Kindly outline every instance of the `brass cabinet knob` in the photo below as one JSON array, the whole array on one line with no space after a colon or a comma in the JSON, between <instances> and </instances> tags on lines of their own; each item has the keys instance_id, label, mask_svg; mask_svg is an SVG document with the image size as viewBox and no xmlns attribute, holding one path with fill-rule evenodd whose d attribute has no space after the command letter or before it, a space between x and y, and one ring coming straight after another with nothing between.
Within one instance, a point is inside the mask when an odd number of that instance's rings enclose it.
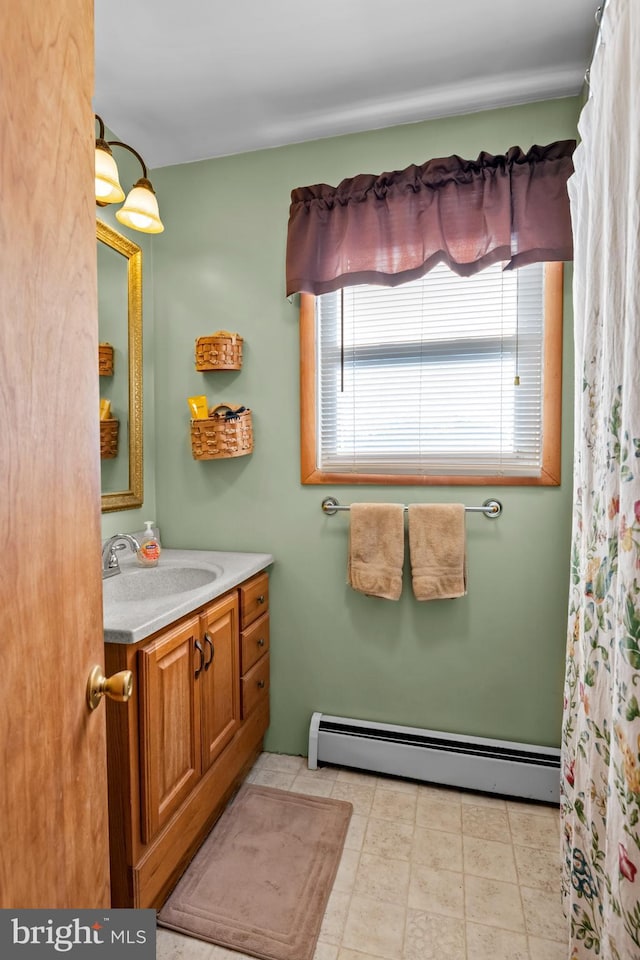
<instances>
[{"instance_id":1,"label":"brass cabinet knob","mask_svg":"<svg viewBox=\"0 0 640 960\"><path fill-rule=\"evenodd\" d=\"M265 642L264 638L259 638L257 641L257 645L262 648L265 644Z\"/></svg>"},{"instance_id":2,"label":"brass cabinet knob","mask_svg":"<svg viewBox=\"0 0 640 960\"><path fill-rule=\"evenodd\" d=\"M263 689L265 686L265 681L263 680L258 680L257 683L257 685L259 689Z\"/></svg>"},{"instance_id":3,"label":"brass cabinet knob","mask_svg":"<svg viewBox=\"0 0 640 960\"><path fill-rule=\"evenodd\" d=\"M93 710L97 707L102 697L106 695L111 699L121 702L127 702L133 693L133 673L129 670L120 671L108 678L104 677L101 666L95 665L90 673L87 685L87 700L89 708Z\"/></svg>"},{"instance_id":4,"label":"brass cabinet knob","mask_svg":"<svg viewBox=\"0 0 640 960\"><path fill-rule=\"evenodd\" d=\"M257 598L257 603L260 604L264 604L266 599L264 595L259 595Z\"/></svg>"}]
</instances>

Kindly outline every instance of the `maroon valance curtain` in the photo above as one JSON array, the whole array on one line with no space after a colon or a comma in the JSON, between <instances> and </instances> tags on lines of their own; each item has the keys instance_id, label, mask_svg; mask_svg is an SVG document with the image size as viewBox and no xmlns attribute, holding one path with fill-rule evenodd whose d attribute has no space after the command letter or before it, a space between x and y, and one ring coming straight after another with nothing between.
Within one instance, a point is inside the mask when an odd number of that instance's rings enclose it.
<instances>
[{"instance_id":1,"label":"maroon valance curtain","mask_svg":"<svg viewBox=\"0 0 640 960\"><path fill-rule=\"evenodd\" d=\"M381 175L362 174L342 181L337 187L322 184L292 190L287 247L287 295L302 291L319 294L355 284L396 285L421 276L442 261L458 274L466 277L497 261L505 261L508 269L534 262L572 259L572 234L566 182L573 171L574 140L533 147L525 154L518 146L497 157L483 151L475 161L450 156Z\"/></svg>"}]
</instances>

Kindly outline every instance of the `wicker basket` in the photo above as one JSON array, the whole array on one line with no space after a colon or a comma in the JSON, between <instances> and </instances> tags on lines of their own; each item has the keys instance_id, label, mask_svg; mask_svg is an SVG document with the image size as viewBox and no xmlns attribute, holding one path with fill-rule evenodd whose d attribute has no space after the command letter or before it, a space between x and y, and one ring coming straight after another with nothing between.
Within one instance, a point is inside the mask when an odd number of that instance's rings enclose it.
<instances>
[{"instance_id":1,"label":"wicker basket","mask_svg":"<svg viewBox=\"0 0 640 960\"><path fill-rule=\"evenodd\" d=\"M242 358L243 338L238 334L222 331L218 331L212 335L198 338L195 345L195 366L197 371L228 370L240 370L242 366Z\"/></svg>"},{"instance_id":2,"label":"wicker basket","mask_svg":"<svg viewBox=\"0 0 640 960\"><path fill-rule=\"evenodd\" d=\"M103 420L100 421L100 445L101 459L113 459L117 457L118 453L118 444L119 420L114 418Z\"/></svg>"},{"instance_id":3,"label":"wicker basket","mask_svg":"<svg viewBox=\"0 0 640 960\"><path fill-rule=\"evenodd\" d=\"M235 415L234 408L226 404L219 404L210 411L210 417L206 419L191 419L191 433L192 455L195 460L206 460L230 458L247 455L253 452L253 433L251 412L248 408ZM234 415L232 419L226 418L227 411Z\"/></svg>"},{"instance_id":4,"label":"wicker basket","mask_svg":"<svg viewBox=\"0 0 640 960\"><path fill-rule=\"evenodd\" d=\"M108 343L99 343L99 375L112 376L114 371L114 353L113 346Z\"/></svg>"}]
</instances>

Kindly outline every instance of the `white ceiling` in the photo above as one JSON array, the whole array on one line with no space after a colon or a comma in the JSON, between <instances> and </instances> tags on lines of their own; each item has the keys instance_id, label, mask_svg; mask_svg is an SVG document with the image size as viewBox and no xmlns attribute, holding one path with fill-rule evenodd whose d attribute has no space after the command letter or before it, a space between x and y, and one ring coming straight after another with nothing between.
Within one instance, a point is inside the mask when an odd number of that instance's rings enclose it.
<instances>
[{"instance_id":1,"label":"white ceiling","mask_svg":"<svg viewBox=\"0 0 640 960\"><path fill-rule=\"evenodd\" d=\"M382 0L134 0L95 0L96 68L94 108L118 137L136 147L151 168L524 102L573 95L580 91L594 42L596 0L401 0L395 4Z\"/></svg>"}]
</instances>

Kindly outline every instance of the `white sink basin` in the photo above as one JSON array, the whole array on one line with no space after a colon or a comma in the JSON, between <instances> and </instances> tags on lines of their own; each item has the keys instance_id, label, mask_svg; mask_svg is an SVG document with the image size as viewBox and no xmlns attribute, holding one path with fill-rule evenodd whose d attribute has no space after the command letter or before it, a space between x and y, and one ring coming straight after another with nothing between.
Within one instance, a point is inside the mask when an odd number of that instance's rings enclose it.
<instances>
[{"instance_id":1,"label":"white sink basin","mask_svg":"<svg viewBox=\"0 0 640 960\"><path fill-rule=\"evenodd\" d=\"M103 580L103 594L105 603L139 602L181 595L213 583L222 573L222 568L214 565L206 566L193 566L173 564L162 564L162 558L158 567L126 567L122 565L122 573Z\"/></svg>"},{"instance_id":2,"label":"white sink basin","mask_svg":"<svg viewBox=\"0 0 640 960\"><path fill-rule=\"evenodd\" d=\"M103 580L103 618L104 638L106 643L135 643L196 610L267 567L274 561L270 554L191 550L164 548L157 567L140 568L131 552L119 558L121 573Z\"/></svg>"}]
</instances>

